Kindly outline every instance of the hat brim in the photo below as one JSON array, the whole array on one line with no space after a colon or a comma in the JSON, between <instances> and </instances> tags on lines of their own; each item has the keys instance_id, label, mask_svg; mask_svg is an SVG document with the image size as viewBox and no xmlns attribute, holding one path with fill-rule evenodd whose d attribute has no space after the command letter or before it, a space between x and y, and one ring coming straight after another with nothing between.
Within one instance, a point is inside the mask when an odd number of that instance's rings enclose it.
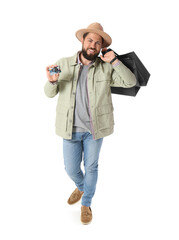
<instances>
[{"instance_id":1,"label":"hat brim","mask_svg":"<svg viewBox=\"0 0 179 240\"><path fill-rule=\"evenodd\" d=\"M102 48L103 48L107 47L111 45L112 41L111 37L106 33L102 31L88 28L84 29L81 29L76 32L76 34L75 34L79 41L81 41L84 34L88 32L91 33L95 33L101 36L104 40L103 45L102 43Z\"/></svg>"}]
</instances>

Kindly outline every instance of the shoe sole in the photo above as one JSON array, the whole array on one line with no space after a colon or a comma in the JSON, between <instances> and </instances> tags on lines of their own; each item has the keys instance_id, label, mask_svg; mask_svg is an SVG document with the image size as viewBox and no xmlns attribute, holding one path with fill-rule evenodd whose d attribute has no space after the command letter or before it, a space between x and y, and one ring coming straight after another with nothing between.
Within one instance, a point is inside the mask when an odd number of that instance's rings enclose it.
<instances>
[{"instance_id":1,"label":"shoe sole","mask_svg":"<svg viewBox=\"0 0 179 240\"><path fill-rule=\"evenodd\" d=\"M92 221L92 220L87 223L81 221L81 222L83 225L87 225L91 223Z\"/></svg>"}]
</instances>

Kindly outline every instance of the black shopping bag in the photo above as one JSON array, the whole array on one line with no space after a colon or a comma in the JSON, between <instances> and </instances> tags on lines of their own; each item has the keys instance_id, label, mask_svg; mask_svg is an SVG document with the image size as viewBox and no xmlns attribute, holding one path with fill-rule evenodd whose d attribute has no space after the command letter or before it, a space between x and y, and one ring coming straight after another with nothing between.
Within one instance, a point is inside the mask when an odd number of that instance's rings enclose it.
<instances>
[{"instance_id":1,"label":"black shopping bag","mask_svg":"<svg viewBox=\"0 0 179 240\"><path fill-rule=\"evenodd\" d=\"M119 60L127 67L133 72L137 80L137 82L136 86L129 88L115 87L111 87L111 93L124 95L131 96L136 96L141 86L146 86L148 82L150 75L150 74L141 61L138 57L135 52L131 52L126 54L120 55L119 55L111 49L110 48L102 52L104 56L107 52L112 51L113 51Z\"/></svg>"}]
</instances>

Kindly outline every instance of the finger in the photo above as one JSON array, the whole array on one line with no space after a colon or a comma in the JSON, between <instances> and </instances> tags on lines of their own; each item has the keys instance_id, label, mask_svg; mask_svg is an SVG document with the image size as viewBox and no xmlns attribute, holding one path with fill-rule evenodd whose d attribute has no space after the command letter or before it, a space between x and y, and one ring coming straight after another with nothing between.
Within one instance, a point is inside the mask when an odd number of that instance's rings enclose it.
<instances>
[{"instance_id":1,"label":"finger","mask_svg":"<svg viewBox=\"0 0 179 240\"><path fill-rule=\"evenodd\" d=\"M46 69L46 71L48 71L50 67L51 66L47 66Z\"/></svg>"},{"instance_id":2,"label":"finger","mask_svg":"<svg viewBox=\"0 0 179 240\"><path fill-rule=\"evenodd\" d=\"M100 54L100 58L104 61L105 58L101 55Z\"/></svg>"},{"instance_id":3,"label":"finger","mask_svg":"<svg viewBox=\"0 0 179 240\"><path fill-rule=\"evenodd\" d=\"M50 75L49 67L46 67L46 72L48 77L52 75Z\"/></svg>"},{"instance_id":4,"label":"finger","mask_svg":"<svg viewBox=\"0 0 179 240\"><path fill-rule=\"evenodd\" d=\"M46 67L46 70L48 70L52 68L53 68L54 65L50 65Z\"/></svg>"},{"instance_id":5,"label":"finger","mask_svg":"<svg viewBox=\"0 0 179 240\"><path fill-rule=\"evenodd\" d=\"M102 48L102 51L107 51L107 48Z\"/></svg>"}]
</instances>

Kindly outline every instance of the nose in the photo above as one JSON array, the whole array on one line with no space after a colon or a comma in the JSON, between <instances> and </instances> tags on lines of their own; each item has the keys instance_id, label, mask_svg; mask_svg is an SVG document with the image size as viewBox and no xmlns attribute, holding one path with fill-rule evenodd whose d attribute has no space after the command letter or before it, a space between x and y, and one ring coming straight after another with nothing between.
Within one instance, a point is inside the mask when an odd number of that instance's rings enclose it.
<instances>
[{"instance_id":1,"label":"nose","mask_svg":"<svg viewBox=\"0 0 179 240\"><path fill-rule=\"evenodd\" d=\"M91 44L91 48L94 48L95 50L96 45L95 47L95 42L92 42Z\"/></svg>"}]
</instances>

